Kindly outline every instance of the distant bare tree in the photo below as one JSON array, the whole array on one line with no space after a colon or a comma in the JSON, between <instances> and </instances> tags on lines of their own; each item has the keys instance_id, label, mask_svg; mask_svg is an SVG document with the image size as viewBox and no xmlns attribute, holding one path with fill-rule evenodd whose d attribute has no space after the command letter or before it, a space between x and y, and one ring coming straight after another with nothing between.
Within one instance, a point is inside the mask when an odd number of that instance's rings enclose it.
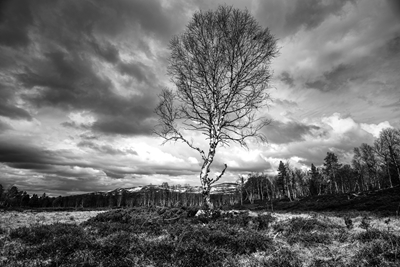
<instances>
[{"instance_id":1,"label":"distant bare tree","mask_svg":"<svg viewBox=\"0 0 400 267\"><path fill-rule=\"evenodd\" d=\"M254 137L265 140L264 136L259 133L260 129L269 123L267 119L256 116L256 111L265 105L270 96L266 92L271 77L270 62L277 54L276 40L270 32L268 28L262 29L257 22L248 12L221 5L217 10L204 12L200 11L194 14L184 33L173 38L170 43L171 54L169 62L168 73L176 87L176 91L165 89L160 96L160 102L156 110L160 120L161 129L157 130L157 134L167 141L182 141L194 150L198 151L203 161L200 176L205 208L212 208L210 197L211 185L220 179L226 171L226 163L220 174L213 178L209 177L210 167L214 160L217 145L226 145L232 141L246 147L245 138ZM196 146L184 136L182 130L193 130L198 131L205 135L209 143L207 152Z\"/></svg>"},{"instance_id":2,"label":"distant bare tree","mask_svg":"<svg viewBox=\"0 0 400 267\"><path fill-rule=\"evenodd\" d=\"M386 171L388 178L388 180L390 187L393 187L393 185L390 168L390 156L389 151L386 146L384 139L380 138L377 138L374 142L374 151L382 163L383 163L384 167L383 166L384 171Z\"/></svg>"},{"instance_id":3,"label":"distant bare tree","mask_svg":"<svg viewBox=\"0 0 400 267\"><path fill-rule=\"evenodd\" d=\"M399 161L400 151L400 130L391 128L384 128L380 133L379 137L382 141L383 148L387 151L390 159L396 168L398 179L400 182L400 165Z\"/></svg>"}]
</instances>

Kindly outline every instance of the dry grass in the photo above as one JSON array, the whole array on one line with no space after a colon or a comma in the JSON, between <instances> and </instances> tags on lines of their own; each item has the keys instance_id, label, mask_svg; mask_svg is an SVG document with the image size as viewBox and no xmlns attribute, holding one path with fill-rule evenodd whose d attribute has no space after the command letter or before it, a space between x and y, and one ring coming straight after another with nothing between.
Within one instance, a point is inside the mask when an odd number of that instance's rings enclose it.
<instances>
[{"instance_id":1,"label":"dry grass","mask_svg":"<svg viewBox=\"0 0 400 267\"><path fill-rule=\"evenodd\" d=\"M13 229L26 226L28 227L37 224L51 224L58 223L79 224L86 221L90 218L97 216L96 215L106 211L69 211L45 212L23 211L25 212L10 211L4 212L0 212L0 229Z\"/></svg>"},{"instance_id":2,"label":"dry grass","mask_svg":"<svg viewBox=\"0 0 400 267\"><path fill-rule=\"evenodd\" d=\"M95 247L107 251L112 250L119 251L123 247L121 241L131 245L126 247L126 260L138 260L137 266L145 266L158 259L145 256L147 250L152 251L164 250L175 254L178 246L185 253L186 249L193 248L190 253L197 253L197 245L211 238L226 241L214 244L210 244L216 248L202 248L204 255L213 255L215 249L225 255L229 249L243 252L234 254L221 261L222 266L303 266L307 267L322 266L400 266L400 218L394 216L390 217L384 217L376 216L371 213L350 212L336 213L321 212L287 213L280 212L274 213L258 212L259 215L272 215L269 226L262 230L254 228L256 221L242 226L242 221L237 221L238 225L234 226L227 221L222 219L216 222L192 224L189 219L185 219L181 222L166 221L167 225L158 225L154 219L160 219L160 215L134 212L132 216L120 216L116 210L112 216L105 216L106 220L99 220L69 230L83 233L87 239L81 247L87 247L90 242L95 242ZM30 247L19 241L10 238L9 232L22 226L31 227L56 223L77 225L105 211L75 211L71 212L6 212L0 213L0 226L3 231L0 235L0 241L11 250L29 251ZM75 251L73 255L85 254L80 258L97 265L96 250L84 249ZM241 243L236 240L238 236L256 249L248 253L241 250ZM270 244L264 248L261 243L252 243L253 238L245 239L251 234L258 238L265 238ZM186 238L194 233L206 235L203 239L193 242ZM13 252L7 252L5 248L0 255L0 263L7 260L8 255L17 255ZM129 253L139 241L141 245L137 249L143 256ZM153 218L153 223L146 226L146 220L140 221L141 216ZM223 229L236 229L238 235L231 236ZM348 228L345 223L344 217L351 219L353 227ZM116 256L112 259L118 265L121 259ZM233 247L225 247L228 241L232 243ZM368 229L364 228L366 219L368 223ZM176 213L169 215L175 218ZM222 249L216 246L221 243ZM84 242L79 239L76 243ZM23 232L17 235L23 236ZM36 238L37 234L31 237Z\"/></svg>"},{"instance_id":3,"label":"dry grass","mask_svg":"<svg viewBox=\"0 0 400 267\"><path fill-rule=\"evenodd\" d=\"M356 238L368 230L362 227L362 222L365 217L368 218L370 231L378 231L384 234L392 234L400 239L400 218L395 216L387 217L383 217L375 216L370 213L365 213L361 215L348 212L338 215L334 213L314 213L289 214L291 213L276 213L272 215L277 218L275 225L281 225L289 222L296 218L302 218L306 220L313 218L322 223L329 226L327 229L332 240L330 244L319 243L309 246L307 244L300 242L289 245L286 238L280 234L276 237L276 241L280 242L282 247L288 247L292 252L296 253L302 262L301 266L369 266L358 254L368 244L364 241ZM351 218L353 225L353 229L347 229L344 219L345 216ZM317 230L312 230L310 234L321 232ZM397 252L400 253L400 247L396 247ZM384 241L383 237L376 240ZM395 263L400 265L400 262Z\"/></svg>"}]
</instances>

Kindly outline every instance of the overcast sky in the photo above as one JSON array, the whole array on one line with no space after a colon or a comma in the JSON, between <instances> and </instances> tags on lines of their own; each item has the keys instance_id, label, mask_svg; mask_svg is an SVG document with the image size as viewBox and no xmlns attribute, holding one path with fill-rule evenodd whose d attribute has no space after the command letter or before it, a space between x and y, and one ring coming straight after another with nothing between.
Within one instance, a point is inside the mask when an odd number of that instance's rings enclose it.
<instances>
[{"instance_id":1,"label":"overcast sky","mask_svg":"<svg viewBox=\"0 0 400 267\"><path fill-rule=\"evenodd\" d=\"M289 160L293 166L309 168L311 163L321 165L328 151L336 152L341 162L350 162L353 148L364 142L371 143L383 127L400 127L400 0L338 0L326 1L312 0L194 1L184 0L168 1L147 0L89 1L78 0L60 1L52 0L28 1L0 1L0 183L7 187L13 185L30 193L49 193L53 195L73 194L149 184L186 184L199 185L200 158L197 152L180 143L161 145L162 141L152 134L157 119L154 113L160 91L165 86L172 86L166 72L166 63L169 56L168 43L173 36L182 32L196 10L214 9L224 3L242 9L247 8L263 27L268 27L278 39L280 54L272 63L274 74L271 83L269 108L260 112L274 121L262 131L268 136L268 144L249 143L249 150L234 145L217 150L214 172L219 172L225 162L229 168L221 182L234 182L240 174L252 172L275 173L280 160ZM187 137L206 150L206 143L198 133L186 132Z\"/></svg>"}]
</instances>

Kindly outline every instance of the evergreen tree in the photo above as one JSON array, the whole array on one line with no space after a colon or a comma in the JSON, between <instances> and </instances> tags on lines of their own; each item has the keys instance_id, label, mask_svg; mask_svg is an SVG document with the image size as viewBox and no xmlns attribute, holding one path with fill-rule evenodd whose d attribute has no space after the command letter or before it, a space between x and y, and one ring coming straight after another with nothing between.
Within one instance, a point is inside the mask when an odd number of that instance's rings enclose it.
<instances>
[{"instance_id":1,"label":"evergreen tree","mask_svg":"<svg viewBox=\"0 0 400 267\"><path fill-rule=\"evenodd\" d=\"M324 160L324 173L326 176L330 191L331 194L336 192L338 194L339 190L337 182L337 174L341 164L338 163L338 159L336 155L332 152L327 152L327 155Z\"/></svg>"},{"instance_id":2,"label":"evergreen tree","mask_svg":"<svg viewBox=\"0 0 400 267\"><path fill-rule=\"evenodd\" d=\"M277 188L281 193L283 197L284 196L286 195L286 181L287 173L286 168L283 162L281 160L278 167Z\"/></svg>"},{"instance_id":3,"label":"evergreen tree","mask_svg":"<svg viewBox=\"0 0 400 267\"><path fill-rule=\"evenodd\" d=\"M312 162L311 166L310 177L309 190L311 195L318 195L320 192L320 187L319 174L314 164Z\"/></svg>"}]
</instances>

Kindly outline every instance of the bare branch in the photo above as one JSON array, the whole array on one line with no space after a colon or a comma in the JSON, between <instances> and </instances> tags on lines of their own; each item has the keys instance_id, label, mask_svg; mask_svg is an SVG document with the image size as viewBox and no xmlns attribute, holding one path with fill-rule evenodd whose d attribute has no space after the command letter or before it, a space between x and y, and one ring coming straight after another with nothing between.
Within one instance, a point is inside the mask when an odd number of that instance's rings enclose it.
<instances>
[{"instance_id":1,"label":"bare branch","mask_svg":"<svg viewBox=\"0 0 400 267\"><path fill-rule=\"evenodd\" d=\"M211 185L218 181L224 174L227 168L227 164L224 164L224 168L220 174L214 179L210 179L210 185Z\"/></svg>"}]
</instances>

